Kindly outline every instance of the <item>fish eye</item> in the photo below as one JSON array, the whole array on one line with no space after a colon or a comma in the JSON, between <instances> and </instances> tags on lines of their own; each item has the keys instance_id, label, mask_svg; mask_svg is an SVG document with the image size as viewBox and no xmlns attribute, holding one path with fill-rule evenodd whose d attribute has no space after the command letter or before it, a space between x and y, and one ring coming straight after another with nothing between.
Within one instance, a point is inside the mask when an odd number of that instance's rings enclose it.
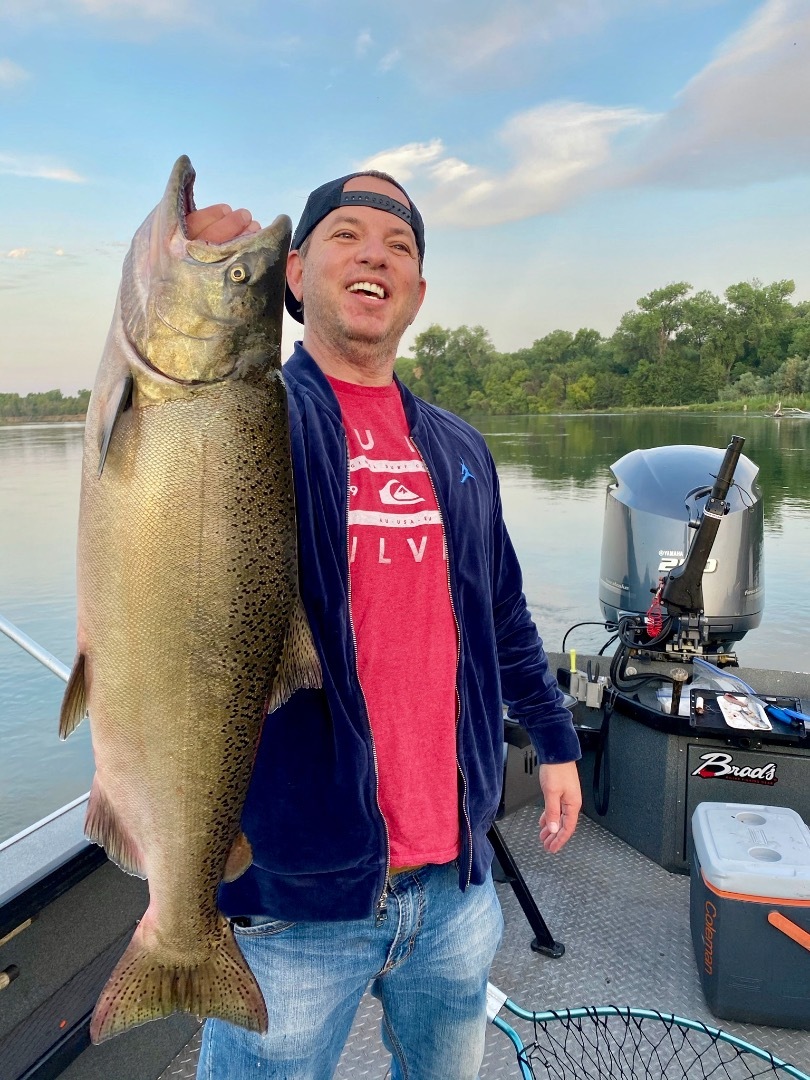
<instances>
[{"instance_id":1,"label":"fish eye","mask_svg":"<svg viewBox=\"0 0 810 1080\"><path fill-rule=\"evenodd\" d=\"M234 283L241 284L247 282L249 278L249 274L247 269L243 264L237 263L230 268L229 273L230 280Z\"/></svg>"}]
</instances>

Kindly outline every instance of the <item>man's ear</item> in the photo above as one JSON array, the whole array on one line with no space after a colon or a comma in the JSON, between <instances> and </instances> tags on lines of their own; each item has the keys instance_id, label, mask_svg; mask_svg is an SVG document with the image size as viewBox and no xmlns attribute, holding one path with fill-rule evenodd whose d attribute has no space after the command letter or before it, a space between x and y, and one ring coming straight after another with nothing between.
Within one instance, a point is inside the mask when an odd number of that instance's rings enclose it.
<instances>
[{"instance_id":1,"label":"man's ear","mask_svg":"<svg viewBox=\"0 0 810 1080\"><path fill-rule=\"evenodd\" d=\"M424 278L420 278L419 291L417 301L412 315L409 321L409 326L415 320L424 300L426 289L426 282Z\"/></svg>"},{"instance_id":2,"label":"man's ear","mask_svg":"<svg viewBox=\"0 0 810 1080\"><path fill-rule=\"evenodd\" d=\"M292 250L288 253L286 273L288 284L292 293L299 302L302 300L303 292L303 285L302 281L303 273L303 261L298 250Z\"/></svg>"}]
</instances>

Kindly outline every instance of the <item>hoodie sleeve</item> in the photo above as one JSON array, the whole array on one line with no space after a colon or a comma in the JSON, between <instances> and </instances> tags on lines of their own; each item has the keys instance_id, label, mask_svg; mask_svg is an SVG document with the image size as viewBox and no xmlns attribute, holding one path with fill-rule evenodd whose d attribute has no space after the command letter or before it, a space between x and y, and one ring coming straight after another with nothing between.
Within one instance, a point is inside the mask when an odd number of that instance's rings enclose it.
<instances>
[{"instance_id":1,"label":"hoodie sleeve","mask_svg":"<svg viewBox=\"0 0 810 1080\"><path fill-rule=\"evenodd\" d=\"M527 730L541 763L554 764L580 759L581 751L570 711L564 704L564 696L549 666L541 638L529 611L523 589L522 574L516 554L503 519L500 488L494 464L490 458L493 480L493 611L503 699L510 718L518 722Z\"/></svg>"}]
</instances>

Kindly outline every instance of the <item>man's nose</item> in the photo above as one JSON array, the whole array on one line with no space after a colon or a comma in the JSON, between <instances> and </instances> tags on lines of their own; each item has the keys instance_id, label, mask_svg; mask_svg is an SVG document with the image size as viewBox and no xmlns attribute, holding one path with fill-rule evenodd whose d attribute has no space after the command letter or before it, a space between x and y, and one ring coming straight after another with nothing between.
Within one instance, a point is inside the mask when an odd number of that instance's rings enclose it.
<instances>
[{"instance_id":1,"label":"man's nose","mask_svg":"<svg viewBox=\"0 0 810 1080\"><path fill-rule=\"evenodd\" d=\"M368 233L363 239L357 251L357 257L358 261L377 266L385 265L388 258L388 250L382 238Z\"/></svg>"}]
</instances>

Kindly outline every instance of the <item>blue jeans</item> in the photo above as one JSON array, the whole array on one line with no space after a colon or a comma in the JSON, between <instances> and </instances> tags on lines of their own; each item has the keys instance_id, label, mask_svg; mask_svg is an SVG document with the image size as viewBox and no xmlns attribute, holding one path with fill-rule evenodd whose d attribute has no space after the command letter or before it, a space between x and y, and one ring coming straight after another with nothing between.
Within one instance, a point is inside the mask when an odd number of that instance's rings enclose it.
<instances>
[{"instance_id":1,"label":"blue jeans","mask_svg":"<svg viewBox=\"0 0 810 1080\"><path fill-rule=\"evenodd\" d=\"M197 1075L198 1080L271 1080L331 1080L362 996L368 987L383 1007L382 1040L392 1055L392 1080L475 1080L483 1056L486 1021L486 982L503 930L502 914L490 875L484 884L459 890L457 866L448 863L397 875L391 883L383 916L356 921L295 923L253 918L248 926L235 928L237 940L264 993L269 1016L269 1032L263 1036L219 1020L206 1021Z\"/></svg>"}]
</instances>

